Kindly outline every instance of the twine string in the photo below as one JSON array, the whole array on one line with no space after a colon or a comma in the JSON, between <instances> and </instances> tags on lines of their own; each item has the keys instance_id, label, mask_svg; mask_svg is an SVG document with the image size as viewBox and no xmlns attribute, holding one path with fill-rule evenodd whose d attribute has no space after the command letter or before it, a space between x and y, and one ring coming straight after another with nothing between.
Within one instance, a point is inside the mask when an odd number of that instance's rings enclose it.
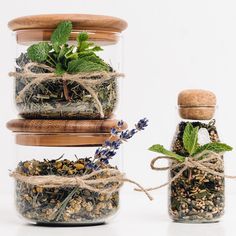
<instances>
[{"instance_id":1,"label":"twine string","mask_svg":"<svg viewBox=\"0 0 236 236\"><path fill-rule=\"evenodd\" d=\"M149 199L153 200L152 196L139 184L137 182L127 178L125 178L125 174L116 169L101 169L103 170L93 171L92 173L81 176L77 176L69 177L52 175L38 176L26 176L21 174L16 171L11 172L10 175L12 177L16 180L23 182L27 184L33 185L45 188L73 187L78 187L89 190L93 192L101 193L106 194L111 194L118 191L125 181L135 185L144 192ZM104 175L105 173L108 177L100 178L95 178L99 175Z\"/></svg>"},{"instance_id":2,"label":"twine string","mask_svg":"<svg viewBox=\"0 0 236 236\"><path fill-rule=\"evenodd\" d=\"M71 81L79 83L84 89L88 91L93 98L95 102L96 107L102 118L104 118L104 113L102 105L98 98L98 96L95 91L94 86L101 84L112 79L115 79L120 77L124 77L124 73L100 71L102 72L83 72L75 74L70 74L66 73L62 75L55 75L55 69L49 66L42 64L32 62L25 65L22 72L9 72L9 76L16 78L16 79L24 77L33 79L21 90L16 98L16 102L22 102L26 92L34 85L36 85L47 80L56 79L61 79L64 81ZM48 73L36 73L31 70L35 67L49 71ZM92 79L96 77L98 79Z\"/></svg>"},{"instance_id":3,"label":"twine string","mask_svg":"<svg viewBox=\"0 0 236 236\"><path fill-rule=\"evenodd\" d=\"M222 168L223 159L222 158L223 153L216 153L212 151L208 150L204 150L204 151L191 157L191 156L185 158L184 162L177 161L175 158L167 156L159 156L155 158L152 160L150 165L153 170L162 171L168 170L172 170L177 168L181 168L180 169L176 174L174 177L170 178L171 179L167 182L156 187L148 188L145 189L147 192L159 189L169 185L174 181L179 178L180 178L184 171L190 168L196 168L207 173L225 178L234 179L236 179L236 176L228 175L224 174L218 170ZM168 166L164 167L160 167L156 166L157 161L162 160L160 159L165 159L174 161L174 163ZM136 188L135 191L144 191L140 188ZM215 161L215 163L211 163L211 161Z\"/></svg>"}]
</instances>

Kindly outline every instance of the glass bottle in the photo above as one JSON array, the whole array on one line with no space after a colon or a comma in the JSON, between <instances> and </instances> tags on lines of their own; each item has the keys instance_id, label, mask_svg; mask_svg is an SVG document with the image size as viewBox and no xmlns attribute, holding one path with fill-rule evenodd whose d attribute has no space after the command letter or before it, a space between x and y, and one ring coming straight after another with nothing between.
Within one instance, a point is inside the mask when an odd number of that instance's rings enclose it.
<instances>
[{"instance_id":1,"label":"glass bottle","mask_svg":"<svg viewBox=\"0 0 236 236\"><path fill-rule=\"evenodd\" d=\"M170 184L169 189L169 214L172 219L177 222L196 223L218 222L224 213L224 205L225 197L224 193L225 189L225 182L224 178L207 172L194 167L188 167L181 175ZM198 144L203 145L212 142L218 142L219 138L216 126L215 114L216 104L216 97L212 92L204 90L183 90L178 97L178 109L181 120L177 127L176 133L173 140L172 147L172 151L182 156L188 156L188 154L184 148L183 143L183 134L187 123L191 123L195 127L199 127L198 136ZM177 167L170 170L170 180L178 174L182 167ZM217 167L216 171L224 173L224 166L222 161L220 166ZM171 161L171 166L175 165L176 161ZM210 164L215 164L216 160L212 160Z\"/></svg>"}]
</instances>

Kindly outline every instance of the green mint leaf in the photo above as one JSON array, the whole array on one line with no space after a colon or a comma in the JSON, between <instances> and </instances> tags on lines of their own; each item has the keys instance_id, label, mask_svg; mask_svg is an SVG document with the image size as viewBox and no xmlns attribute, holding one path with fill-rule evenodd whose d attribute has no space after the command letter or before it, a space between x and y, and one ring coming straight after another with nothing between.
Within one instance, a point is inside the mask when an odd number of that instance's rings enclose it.
<instances>
[{"instance_id":1,"label":"green mint leaf","mask_svg":"<svg viewBox=\"0 0 236 236\"><path fill-rule=\"evenodd\" d=\"M184 147L189 154L192 155L193 155L198 147L198 133L199 127L195 127L195 129L191 123L187 123L187 124L184 131L183 137L183 141Z\"/></svg>"},{"instance_id":2,"label":"green mint leaf","mask_svg":"<svg viewBox=\"0 0 236 236\"><path fill-rule=\"evenodd\" d=\"M60 49L59 53L57 55L57 59L58 61L65 56L69 49L66 45L63 45Z\"/></svg>"},{"instance_id":3,"label":"green mint leaf","mask_svg":"<svg viewBox=\"0 0 236 236\"><path fill-rule=\"evenodd\" d=\"M148 149L151 151L163 154L167 156L175 158L178 161L183 162L185 159L186 158L179 155L164 148L165 147L159 144L156 144L152 146Z\"/></svg>"},{"instance_id":4,"label":"green mint leaf","mask_svg":"<svg viewBox=\"0 0 236 236\"><path fill-rule=\"evenodd\" d=\"M105 67L103 68L106 68L106 71L109 71L109 65L107 64L99 57L93 52L91 51L85 51L87 52L83 52L79 53L79 58L83 58L84 60L93 62L101 65Z\"/></svg>"},{"instance_id":5,"label":"green mint leaf","mask_svg":"<svg viewBox=\"0 0 236 236\"><path fill-rule=\"evenodd\" d=\"M211 142L213 143L209 143L202 146L198 147L195 153L193 154L195 155L200 153L206 150L208 151L212 151L216 153L222 153L228 151L232 151L233 149L232 147L226 144L218 142Z\"/></svg>"},{"instance_id":6,"label":"green mint leaf","mask_svg":"<svg viewBox=\"0 0 236 236\"><path fill-rule=\"evenodd\" d=\"M95 46L90 50L94 52L103 51L103 49L99 46Z\"/></svg>"},{"instance_id":7,"label":"green mint leaf","mask_svg":"<svg viewBox=\"0 0 236 236\"><path fill-rule=\"evenodd\" d=\"M62 75L66 72L65 71L63 68L61 63L57 63L59 64L56 64L56 68L55 73L57 75Z\"/></svg>"},{"instance_id":8,"label":"green mint leaf","mask_svg":"<svg viewBox=\"0 0 236 236\"><path fill-rule=\"evenodd\" d=\"M55 51L58 51L59 47L67 43L68 39L69 41L70 34L72 30L72 23L69 21L62 21L57 27L52 34L51 39L52 44Z\"/></svg>"},{"instance_id":9,"label":"green mint leaf","mask_svg":"<svg viewBox=\"0 0 236 236\"><path fill-rule=\"evenodd\" d=\"M77 37L77 41L80 45L81 42L86 41L88 40L89 36L87 33L88 32L81 32Z\"/></svg>"},{"instance_id":10,"label":"green mint leaf","mask_svg":"<svg viewBox=\"0 0 236 236\"><path fill-rule=\"evenodd\" d=\"M84 51L90 47L90 43L86 41L84 41L80 43L78 50L79 52L83 52Z\"/></svg>"},{"instance_id":11,"label":"green mint leaf","mask_svg":"<svg viewBox=\"0 0 236 236\"><path fill-rule=\"evenodd\" d=\"M70 73L87 72L91 72L106 71L107 68L100 64L90 61L87 60L83 58L78 58L80 59L70 61L68 64L68 67L67 72Z\"/></svg>"},{"instance_id":12,"label":"green mint leaf","mask_svg":"<svg viewBox=\"0 0 236 236\"><path fill-rule=\"evenodd\" d=\"M75 48L76 47L72 45L72 47L71 45L68 49L67 47L67 52L65 54L65 58L68 59L71 55L72 53L73 55L73 51Z\"/></svg>"},{"instance_id":13,"label":"green mint leaf","mask_svg":"<svg viewBox=\"0 0 236 236\"><path fill-rule=\"evenodd\" d=\"M46 61L48 56L49 52L51 49L50 45L46 42L41 42L37 44L35 44L31 46L27 49L27 54L29 58L31 61L41 63Z\"/></svg>"}]
</instances>

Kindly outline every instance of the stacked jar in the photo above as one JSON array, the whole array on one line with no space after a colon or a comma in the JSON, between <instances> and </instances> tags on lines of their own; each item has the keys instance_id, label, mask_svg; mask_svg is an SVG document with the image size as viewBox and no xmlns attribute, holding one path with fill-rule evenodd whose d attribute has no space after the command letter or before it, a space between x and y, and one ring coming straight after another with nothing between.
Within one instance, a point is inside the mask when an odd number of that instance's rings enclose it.
<instances>
[{"instance_id":1,"label":"stacked jar","mask_svg":"<svg viewBox=\"0 0 236 236\"><path fill-rule=\"evenodd\" d=\"M121 63L121 32L126 29L127 24L124 20L114 17L106 16L75 14L58 14L56 15L43 15L29 16L17 18L9 22L9 28L14 31L18 45L15 71L9 74L15 79L15 87L14 91L17 110L20 118L8 122L8 128L15 133L18 150L17 165L12 175L16 180L16 204L18 212L29 221L41 224L96 224L103 223L109 218L116 213L119 205L119 191L112 192L93 191L102 188L100 179L110 177L108 173L97 171L105 169L120 170L119 163L98 160L95 155L107 140L112 145L111 128L123 130L127 125L114 119L114 114L119 98L119 84L123 77ZM91 183L88 188L84 183L85 175ZM77 181L80 176L80 183L72 185L73 177ZM103 187L113 188L108 182ZM48 183L45 182L45 175L48 179ZM92 174L96 170L96 176Z\"/></svg>"}]
</instances>

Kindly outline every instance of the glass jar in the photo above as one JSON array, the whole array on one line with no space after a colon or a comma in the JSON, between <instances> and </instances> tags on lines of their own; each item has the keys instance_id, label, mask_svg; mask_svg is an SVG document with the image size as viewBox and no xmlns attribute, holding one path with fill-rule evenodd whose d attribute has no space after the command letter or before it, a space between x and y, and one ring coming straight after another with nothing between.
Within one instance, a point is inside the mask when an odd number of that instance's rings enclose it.
<instances>
[{"instance_id":1,"label":"glass jar","mask_svg":"<svg viewBox=\"0 0 236 236\"><path fill-rule=\"evenodd\" d=\"M118 156L107 163L102 164L94 161L94 155L97 148L101 147L105 141L112 139L109 130L113 127L117 127L117 120L94 121L44 120L13 120L7 123L8 128L14 132L16 137L17 151L17 163L12 174L15 179L15 185L16 207L19 214L28 221L32 223L43 224L75 224L79 225L90 224L101 224L107 221L118 212L119 204L119 188L112 192L107 193L94 191L84 185L70 185L53 182L55 177L67 177L71 179L78 177L87 176L97 170L102 170L106 169L117 170L121 169L121 161L120 152L118 152ZM89 180L93 181L105 179L110 176L109 172L101 172L89 178ZM105 184L101 183L89 185L100 189L107 188L112 189L116 183L107 183ZM47 184L40 182L40 178L45 177L50 178ZM125 122L122 129L127 127Z\"/></svg>"},{"instance_id":2,"label":"glass jar","mask_svg":"<svg viewBox=\"0 0 236 236\"><path fill-rule=\"evenodd\" d=\"M169 214L172 219L177 222L196 223L218 222L224 213L224 205L225 197L224 193L225 189L225 180L223 177L211 174L196 167L188 167L179 177L172 181L169 187ZM172 151L182 156L189 157L188 153L184 147L183 138L184 131L188 123L191 123L193 127L198 127L198 144L202 145L213 142L219 142L219 138L216 126L216 121L214 118L216 102L216 97L212 92L203 90L185 90L180 93L178 99L178 109L181 120L177 127L176 133L173 140L172 147ZM174 167L178 163L175 161L171 161L170 179L173 179L181 170L183 166ZM214 170L224 174L223 156L221 156L222 160L221 164L218 163L216 168ZM216 164L217 159L212 159L209 164L212 165Z\"/></svg>"},{"instance_id":3,"label":"glass jar","mask_svg":"<svg viewBox=\"0 0 236 236\"><path fill-rule=\"evenodd\" d=\"M9 28L14 31L17 43L16 71L11 75L15 77L15 102L20 117L31 119L106 119L112 116L117 106L119 99L119 82L122 78L122 31L126 29L127 23L123 20L115 17L94 15L72 14L55 14L50 15L39 15L16 18L9 22ZM31 46L40 42L49 42L54 31L62 21L71 21L72 27L68 42L60 47L60 53L56 53L54 47L43 62L37 63L31 58L28 50ZM77 43L77 36L85 31L88 36L88 41ZM76 68L77 72L70 69L69 62L79 59ZM88 46L91 42L95 44L86 49L82 49L86 43ZM68 53L63 53L64 48ZM73 45L77 48L72 50ZM93 52L90 51L96 46ZM41 53L43 49L39 47ZM99 63L100 67L96 68ZM78 54L74 54L75 50Z\"/></svg>"}]
</instances>

